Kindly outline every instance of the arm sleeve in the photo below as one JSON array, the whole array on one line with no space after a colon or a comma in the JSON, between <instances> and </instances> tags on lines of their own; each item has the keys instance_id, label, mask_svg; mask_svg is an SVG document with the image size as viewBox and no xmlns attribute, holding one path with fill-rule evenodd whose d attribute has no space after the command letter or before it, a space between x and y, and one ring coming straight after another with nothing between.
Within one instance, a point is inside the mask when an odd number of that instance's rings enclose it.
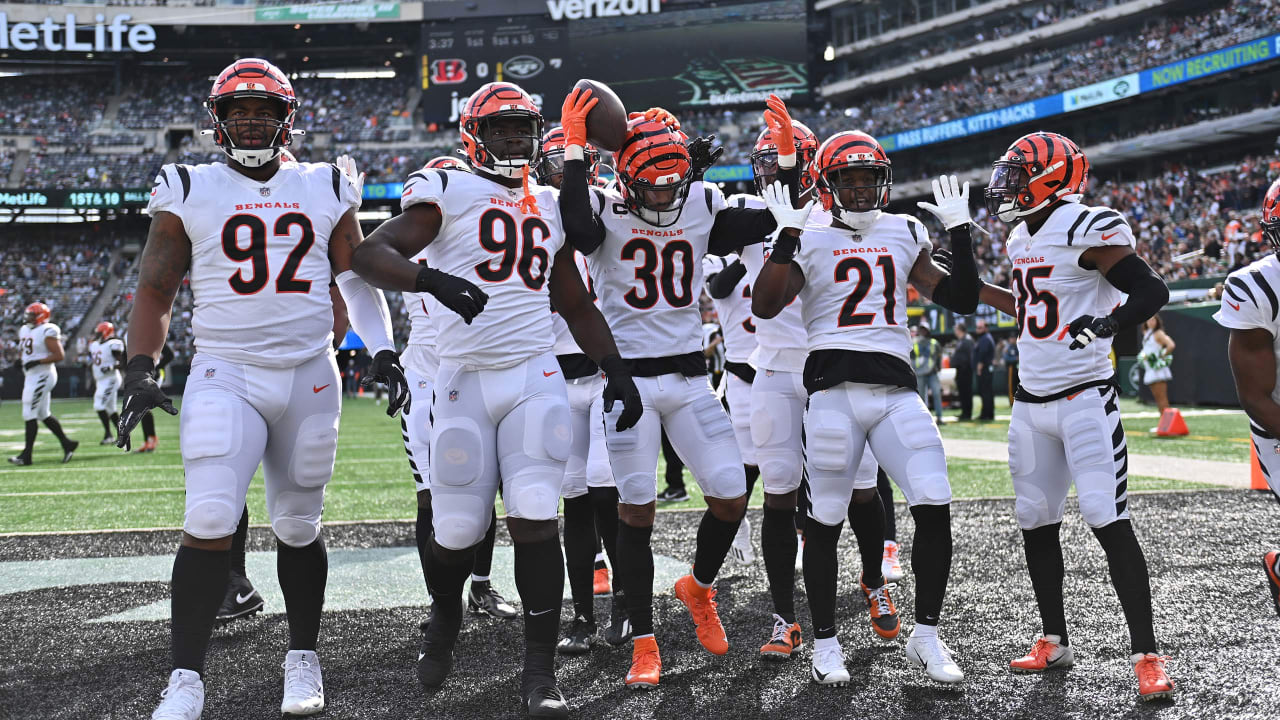
<instances>
[{"instance_id":1,"label":"arm sleeve","mask_svg":"<svg viewBox=\"0 0 1280 720\"><path fill-rule=\"evenodd\" d=\"M348 270L337 275L337 282L341 294L346 305L350 324L374 355L383 350L394 350L390 313L383 293L369 285L353 271Z\"/></svg>"},{"instance_id":2,"label":"arm sleeve","mask_svg":"<svg viewBox=\"0 0 1280 720\"><path fill-rule=\"evenodd\" d=\"M1114 265L1105 276L1108 282L1118 289L1127 294L1127 299L1111 313L1112 318L1123 328L1135 327L1145 321L1157 312L1168 302L1169 294L1168 289L1163 280L1136 254L1127 255Z\"/></svg>"},{"instance_id":3,"label":"arm sleeve","mask_svg":"<svg viewBox=\"0 0 1280 720\"><path fill-rule=\"evenodd\" d=\"M602 220L592 209L586 174L586 164L584 160L566 160L559 196L560 211L567 242L584 255L589 255L602 244L605 238L605 228Z\"/></svg>"},{"instance_id":4,"label":"arm sleeve","mask_svg":"<svg viewBox=\"0 0 1280 720\"><path fill-rule=\"evenodd\" d=\"M973 252L969 225L964 225L951 229L950 234L953 266L950 274L940 280L935 287L931 299L939 305L960 314L970 314L976 311L981 284L978 277L976 263Z\"/></svg>"},{"instance_id":5,"label":"arm sleeve","mask_svg":"<svg viewBox=\"0 0 1280 720\"><path fill-rule=\"evenodd\" d=\"M715 299L723 299L729 297L746 274L747 270L741 260L737 260L716 274L708 283L708 294Z\"/></svg>"}]
</instances>

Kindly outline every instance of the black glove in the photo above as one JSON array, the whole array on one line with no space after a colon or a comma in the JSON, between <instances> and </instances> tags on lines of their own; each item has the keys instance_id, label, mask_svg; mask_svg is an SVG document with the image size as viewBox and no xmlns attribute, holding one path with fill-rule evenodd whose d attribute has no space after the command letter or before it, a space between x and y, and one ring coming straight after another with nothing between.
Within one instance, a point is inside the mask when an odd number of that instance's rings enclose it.
<instances>
[{"instance_id":1,"label":"black glove","mask_svg":"<svg viewBox=\"0 0 1280 720\"><path fill-rule=\"evenodd\" d=\"M949 274L952 272L953 262L951 252L945 248L939 247L932 251L931 256L934 263Z\"/></svg>"},{"instance_id":2,"label":"black glove","mask_svg":"<svg viewBox=\"0 0 1280 720\"><path fill-rule=\"evenodd\" d=\"M616 430L620 432L634 427L643 414L641 396L625 363L619 355L609 355L602 359L599 365L606 375L606 385L603 391L604 412L609 413L617 400L623 401L623 408L616 425Z\"/></svg>"},{"instance_id":3,"label":"black glove","mask_svg":"<svg viewBox=\"0 0 1280 720\"><path fill-rule=\"evenodd\" d=\"M716 163L724 151L723 146L713 148L713 143L716 138L714 134L702 137L698 137L690 141L687 146L691 159L693 180L701 180L706 170Z\"/></svg>"},{"instance_id":4,"label":"black glove","mask_svg":"<svg viewBox=\"0 0 1280 720\"><path fill-rule=\"evenodd\" d=\"M147 412L157 407L171 415L177 415L178 411L169 398L160 388L154 376L155 366L153 359L145 355L136 355L128 362L123 384L124 402L119 421L116 446L127 450L131 449L129 434Z\"/></svg>"},{"instance_id":5,"label":"black glove","mask_svg":"<svg viewBox=\"0 0 1280 720\"><path fill-rule=\"evenodd\" d=\"M1068 349L1073 350L1084 348L1095 339L1112 337L1119 328L1119 323L1111 316L1099 318L1086 314L1075 319L1068 325L1067 334L1073 339Z\"/></svg>"},{"instance_id":6,"label":"black glove","mask_svg":"<svg viewBox=\"0 0 1280 720\"><path fill-rule=\"evenodd\" d=\"M31 360L23 363L23 370L28 371L32 368L42 363L37 360Z\"/></svg>"},{"instance_id":7,"label":"black glove","mask_svg":"<svg viewBox=\"0 0 1280 720\"><path fill-rule=\"evenodd\" d=\"M430 293L445 306L462 317L465 323L470 324L476 315L482 311L488 299L487 295L475 285L465 279L428 267L422 267L416 279L415 291Z\"/></svg>"},{"instance_id":8,"label":"black glove","mask_svg":"<svg viewBox=\"0 0 1280 720\"><path fill-rule=\"evenodd\" d=\"M388 389L388 401L387 414L393 418L398 410L403 409L404 415L410 415L411 399L408 383L398 356L393 350L385 349L380 351L374 356L367 372L361 382L362 387L369 389L376 383L384 383Z\"/></svg>"}]
</instances>

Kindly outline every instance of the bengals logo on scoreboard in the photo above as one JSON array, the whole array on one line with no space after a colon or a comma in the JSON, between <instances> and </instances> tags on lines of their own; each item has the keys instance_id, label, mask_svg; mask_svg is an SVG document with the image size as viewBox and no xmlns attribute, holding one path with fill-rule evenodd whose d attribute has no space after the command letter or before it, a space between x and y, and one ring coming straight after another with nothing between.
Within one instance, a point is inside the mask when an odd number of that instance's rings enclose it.
<instances>
[{"instance_id":1,"label":"bengals logo on scoreboard","mask_svg":"<svg viewBox=\"0 0 1280 720\"><path fill-rule=\"evenodd\" d=\"M438 84L463 84L468 78L466 61L461 59L438 59L431 63L430 82Z\"/></svg>"}]
</instances>

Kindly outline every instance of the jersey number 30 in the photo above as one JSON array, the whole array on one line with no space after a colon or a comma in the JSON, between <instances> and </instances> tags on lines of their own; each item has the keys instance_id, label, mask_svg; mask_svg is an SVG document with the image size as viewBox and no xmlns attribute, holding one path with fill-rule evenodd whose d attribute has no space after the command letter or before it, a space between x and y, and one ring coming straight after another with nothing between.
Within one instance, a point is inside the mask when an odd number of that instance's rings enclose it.
<instances>
[{"instance_id":1,"label":"jersey number 30","mask_svg":"<svg viewBox=\"0 0 1280 720\"><path fill-rule=\"evenodd\" d=\"M229 285L237 294L250 295L259 292L268 284L270 272L268 265L266 229L266 223L258 216L239 214L228 219L222 231L222 249L228 258L237 263L251 262L251 273L246 279L244 269L239 269L228 278ZM315 234L311 221L306 215L299 213L287 213L280 216L274 224L274 232L277 237L289 237L293 226L301 227L301 238L288 256L276 280L276 293L308 293L311 286L311 280L299 280L296 275L301 262L314 244ZM239 233L242 227L249 230L249 245L242 248L239 243Z\"/></svg>"}]
</instances>

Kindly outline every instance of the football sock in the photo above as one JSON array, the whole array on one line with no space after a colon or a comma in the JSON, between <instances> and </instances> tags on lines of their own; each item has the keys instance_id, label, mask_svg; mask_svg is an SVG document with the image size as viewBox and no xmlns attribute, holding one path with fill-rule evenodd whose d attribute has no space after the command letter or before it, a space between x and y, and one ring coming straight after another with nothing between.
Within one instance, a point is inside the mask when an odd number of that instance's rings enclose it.
<instances>
[{"instance_id":1,"label":"football sock","mask_svg":"<svg viewBox=\"0 0 1280 720\"><path fill-rule=\"evenodd\" d=\"M110 414L110 425L113 434L118 432L119 422L119 414L114 412Z\"/></svg>"},{"instance_id":2,"label":"football sock","mask_svg":"<svg viewBox=\"0 0 1280 720\"><path fill-rule=\"evenodd\" d=\"M564 562L558 538L553 537L537 542L515 544L515 582L523 610L526 647L526 669L536 651L545 652L545 647L553 647L557 640L559 628L561 602L565 575ZM591 590L588 582L587 597L590 603ZM587 575L589 582L591 573L588 568ZM555 653L549 653L548 660Z\"/></svg>"},{"instance_id":3,"label":"football sock","mask_svg":"<svg viewBox=\"0 0 1280 720\"><path fill-rule=\"evenodd\" d=\"M798 540L794 527L794 510L771 508L766 504L763 510L763 518L761 530L761 542L766 573L775 612L790 624L795 622L794 591L794 562Z\"/></svg>"},{"instance_id":4,"label":"football sock","mask_svg":"<svg viewBox=\"0 0 1280 720\"><path fill-rule=\"evenodd\" d=\"M22 455L29 459L32 456L34 444L38 431L38 421L34 420L25 421L25 446Z\"/></svg>"},{"instance_id":5,"label":"football sock","mask_svg":"<svg viewBox=\"0 0 1280 720\"><path fill-rule=\"evenodd\" d=\"M1060 635L1063 646L1069 644L1064 607L1063 585L1064 581L1064 563L1059 534L1061 522L1023 531L1024 549L1030 578L1041 617L1044 635Z\"/></svg>"},{"instance_id":6,"label":"football sock","mask_svg":"<svg viewBox=\"0 0 1280 720\"><path fill-rule=\"evenodd\" d=\"M714 581L729 551L741 520L727 522L716 517L709 508L704 513L697 532L694 564L692 573L695 580L704 587L709 587Z\"/></svg>"},{"instance_id":7,"label":"football sock","mask_svg":"<svg viewBox=\"0 0 1280 720\"><path fill-rule=\"evenodd\" d=\"M804 551L803 574L816 638L833 638L836 634L835 611L838 568L837 543L844 523L828 526L810 517L806 525Z\"/></svg>"},{"instance_id":8,"label":"football sock","mask_svg":"<svg viewBox=\"0 0 1280 720\"><path fill-rule=\"evenodd\" d=\"M64 447L71 441L65 434L59 421L54 416L49 416L43 420L45 425L50 431L59 441Z\"/></svg>"},{"instance_id":9,"label":"football sock","mask_svg":"<svg viewBox=\"0 0 1280 720\"><path fill-rule=\"evenodd\" d=\"M457 551L450 550L439 545L432 536L429 551L421 555L427 562L426 575L428 588L433 600L433 622L440 621L455 628L460 627L462 619L462 594L464 584L471 571L474 560L474 548Z\"/></svg>"},{"instance_id":10,"label":"football sock","mask_svg":"<svg viewBox=\"0 0 1280 720\"><path fill-rule=\"evenodd\" d=\"M744 469L746 481L746 494L749 500L752 497L754 489L760 476L760 468L756 465L744 464Z\"/></svg>"},{"instance_id":11,"label":"football sock","mask_svg":"<svg viewBox=\"0 0 1280 720\"><path fill-rule=\"evenodd\" d=\"M427 583L429 591L428 557L431 552L432 523L433 515L428 495L425 505L420 498L415 523L415 540L424 579Z\"/></svg>"},{"instance_id":12,"label":"football sock","mask_svg":"<svg viewBox=\"0 0 1280 720\"><path fill-rule=\"evenodd\" d=\"M803 533L807 525L808 510L810 506L809 487L806 473L802 469L802 481L797 493L797 508L795 518L795 528L798 533Z\"/></svg>"},{"instance_id":13,"label":"football sock","mask_svg":"<svg viewBox=\"0 0 1280 720\"><path fill-rule=\"evenodd\" d=\"M473 561L472 572L473 578L482 578L487 580L490 575L496 538L496 530L498 523L495 509L492 513L488 529L480 543L475 548L475 556Z\"/></svg>"},{"instance_id":14,"label":"football sock","mask_svg":"<svg viewBox=\"0 0 1280 720\"><path fill-rule=\"evenodd\" d=\"M598 540L597 553L602 546L612 564L616 567L617 562L618 512L618 503L619 499L616 487L588 487L588 495L591 499L594 514L596 531Z\"/></svg>"},{"instance_id":15,"label":"football sock","mask_svg":"<svg viewBox=\"0 0 1280 720\"><path fill-rule=\"evenodd\" d=\"M110 418L108 414L105 410L98 410L97 414L104 428L104 435L109 438L112 434L112 427L110 423Z\"/></svg>"},{"instance_id":16,"label":"football sock","mask_svg":"<svg viewBox=\"0 0 1280 720\"><path fill-rule=\"evenodd\" d=\"M1101 528L1093 528L1093 532L1100 542L1106 554L1111 579L1123 609L1129 629L1133 653L1156 653L1151 595L1148 570L1144 555L1129 520L1121 519Z\"/></svg>"},{"instance_id":17,"label":"football sock","mask_svg":"<svg viewBox=\"0 0 1280 720\"><path fill-rule=\"evenodd\" d=\"M217 611L226 593L229 569L229 551L201 549L180 545L173 567L171 581L171 648L173 668L192 670L203 675L207 649Z\"/></svg>"},{"instance_id":18,"label":"football sock","mask_svg":"<svg viewBox=\"0 0 1280 720\"><path fill-rule=\"evenodd\" d=\"M879 468L877 472L877 488L885 514L884 527L884 541L896 541L896 523L894 497L892 485L887 475L883 469Z\"/></svg>"},{"instance_id":19,"label":"football sock","mask_svg":"<svg viewBox=\"0 0 1280 720\"><path fill-rule=\"evenodd\" d=\"M277 540L277 573L286 608L290 639L289 650L315 650L319 633L327 579L328 566L327 553L322 536L303 547L295 548Z\"/></svg>"},{"instance_id":20,"label":"football sock","mask_svg":"<svg viewBox=\"0 0 1280 720\"><path fill-rule=\"evenodd\" d=\"M144 439L150 438L156 436L155 422L150 411L142 415L141 423Z\"/></svg>"},{"instance_id":21,"label":"football sock","mask_svg":"<svg viewBox=\"0 0 1280 720\"><path fill-rule=\"evenodd\" d=\"M654 574L654 563L651 547L652 527L634 527L620 521L617 530L617 561L614 569L625 595L627 609L635 636L652 635L654 631L652 604L652 593Z\"/></svg>"},{"instance_id":22,"label":"football sock","mask_svg":"<svg viewBox=\"0 0 1280 720\"><path fill-rule=\"evenodd\" d=\"M859 503L853 500L848 507L849 522L858 542L862 567L861 581L869 588L874 589L884 585L884 580L881 570L881 561L883 553L885 514L880 495L872 492L870 501Z\"/></svg>"},{"instance_id":23,"label":"football sock","mask_svg":"<svg viewBox=\"0 0 1280 720\"><path fill-rule=\"evenodd\" d=\"M230 572L241 577L247 577L245 562L246 558L246 546L249 518L246 503L235 532L232 537L229 562Z\"/></svg>"},{"instance_id":24,"label":"football sock","mask_svg":"<svg viewBox=\"0 0 1280 720\"><path fill-rule=\"evenodd\" d=\"M912 571L916 578L916 604L915 619L917 624L938 625L952 561L952 540L950 520L950 510L949 505L918 505L910 507L916 526L911 557Z\"/></svg>"},{"instance_id":25,"label":"football sock","mask_svg":"<svg viewBox=\"0 0 1280 720\"><path fill-rule=\"evenodd\" d=\"M594 621L594 597L593 584L595 525L591 497L584 495L563 500L564 521L563 526L564 560L568 575L575 614L589 621Z\"/></svg>"}]
</instances>

